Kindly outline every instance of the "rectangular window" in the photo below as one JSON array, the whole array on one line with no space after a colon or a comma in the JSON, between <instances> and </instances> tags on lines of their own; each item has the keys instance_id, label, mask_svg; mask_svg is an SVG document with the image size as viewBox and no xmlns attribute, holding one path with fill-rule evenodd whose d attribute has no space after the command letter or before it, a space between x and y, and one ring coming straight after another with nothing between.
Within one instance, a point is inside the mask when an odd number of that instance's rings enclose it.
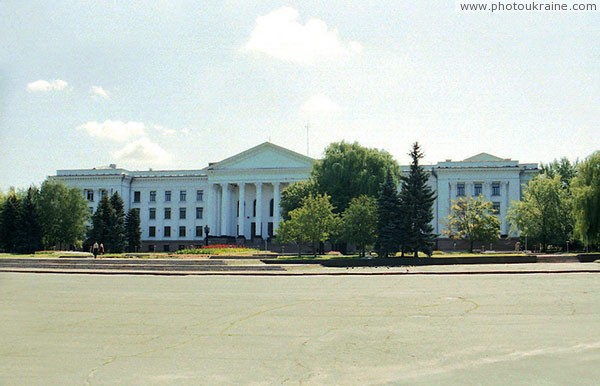
<instances>
[{"instance_id":1,"label":"rectangular window","mask_svg":"<svg viewBox=\"0 0 600 386\"><path fill-rule=\"evenodd\" d=\"M150 191L150 199L149 197L150 202L155 202L156 200L156 191Z\"/></svg>"},{"instance_id":2,"label":"rectangular window","mask_svg":"<svg viewBox=\"0 0 600 386\"><path fill-rule=\"evenodd\" d=\"M272 222L268 222L268 233L269 237L272 237L274 234L274 223Z\"/></svg>"},{"instance_id":3,"label":"rectangular window","mask_svg":"<svg viewBox=\"0 0 600 386\"><path fill-rule=\"evenodd\" d=\"M493 202L493 213L496 214L500 214L500 210L501 206L500 202Z\"/></svg>"},{"instance_id":4,"label":"rectangular window","mask_svg":"<svg viewBox=\"0 0 600 386\"><path fill-rule=\"evenodd\" d=\"M165 208L164 211L164 219L171 219L171 208Z\"/></svg>"},{"instance_id":5,"label":"rectangular window","mask_svg":"<svg viewBox=\"0 0 600 386\"><path fill-rule=\"evenodd\" d=\"M156 219L156 208L149 208L149 219L152 220Z\"/></svg>"},{"instance_id":6,"label":"rectangular window","mask_svg":"<svg viewBox=\"0 0 600 386\"><path fill-rule=\"evenodd\" d=\"M170 202L171 200L171 191L165 191L165 200L166 202Z\"/></svg>"},{"instance_id":7,"label":"rectangular window","mask_svg":"<svg viewBox=\"0 0 600 386\"><path fill-rule=\"evenodd\" d=\"M186 219L186 208L180 208L179 213L179 218L182 219Z\"/></svg>"},{"instance_id":8,"label":"rectangular window","mask_svg":"<svg viewBox=\"0 0 600 386\"><path fill-rule=\"evenodd\" d=\"M203 201L203 195L204 191L202 190L197 190L196 193L196 201L200 201L199 202Z\"/></svg>"},{"instance_id":9,"label":"rectangular window","mask_svg":"<svg viewBox=\"0 0 600 386\"><path fill-rule=\"evenodd\" d=\"M169 226L165 226L164 229L164 237L171 237L171 227Z\"/></svg>"},{"instance_id":10,"label":"rectangular window","mask_svg":"<svg viewBox=\"0 0 600 386\"><path fill-rule=\"evenodd\" d=\"M168 244L164 244L166 245L163 245L163 252L170 252L170 246Z\"/></svg>"},{"instance_id":11,"label":"rectangular window","mask_svg":"<svg viewBox=\"0 0 600 386\"><path fill-rule=\"evenodd\" d=\"M141 201L141 192L139 191L134 191L134 198L133 202L138 203Z\"/></svg>"},{"instance_id":12,"label":"rectangular window","mask_svg":"<svg viewBox=\"0 0 600 386\"><path fill-rule=\"evenodd\" d=\"M203 217L203 207L196 207L196 219L202 219Z\"/></svg>"},{"instance_id":13,"label":"rectangular window","mask_svg":"<svg viewBox=\"0 0 600 386\"><path fill-rule=\"evenodd\" d=\"M482 188L482 184L480 183L475 183L474 186L474 195L475 197L481 195L482 195L483 191Z\"/></svg>"},{"instance_id":14,"label":"rectangular window","mask_svg":"<svg viewBox=\"0 0 600 386\"><path fill-rule=\"evenodd\" d=\"M85 190L85 196L88 201L93 202L94 200L94 191L92 190Z\"/></svg>"},{"instance_id":15,"label":"rectangular window","mask_svg":"<svg viewBox=\"0 0 600 386\"><path fill-rule=\"evenodd\" d=\"M186 227L184 226L180 226L179 229L179 237L186 237Z\"/></svg>"},{"instance_id":16,"label":"rectangular window","mask_svg":"<svg viewBox=\"0 0 600 386\"><path fill-rule=\"evenodd\" d=\"M187 191L185 190L181 190L180 193L180 201L186 201L186 199Z\"/></svg>"},{"instance_id":17,"label":"rectangular window","mask_svg":"<svg viewBox=\"0 0 600 386\"><path fill-rule=\"evenodd\" d=\"M500 196L500 183L493 183L492 186L492 196Z\"/></svg>"},{"instance_id":18,"label":"rectangular window","mask_svg":"<svg viewBox=\"0 0 600 386\"><path fill-rule=\"evenodd\" d=\"M201 226L196 226L195 231L195 236L198 237L202 237L203 235L203 227Z\"/></svg>"},{"instance_id":19,"label":"rectangular window","mask_svg":"<svg viewBox=\"0 0 600 386\"><path fill-rule=\"evenodd\" d=\"M150 226L149 229L149 237L155 237L156 235L156 230L155 226Z\"/></svg>"},{"instance_id":20,"label":"rectangular window","mask_svg":"<svg viewBox=\"0 0 600 386\"><path fill-rule=\"evenodd\" d=\"M465 196L465 184L463 183L458 183L457 186L457 191L456 195L459 197Z\"/></svg>"},{"instance_id":21,"label":"rectangular window","mask_svg":"<svg viewBox=\"0 0 600 386\"><path fill-rule=\"evenodd\" d=\"M107 197L108 195L108 191L105 189L101 189L100 191L101 197Z\"/></svg>"},{"instance_id":22,"label":"rectangular window","mask_svg":"<svg viewBox=\"0 0 600 386\"><path fill-rule=\"evenodd\" d=\"M89 207L90 214L94 215L93 214L94 212L94 208L93 207Z\"/></svg>"}]
</instances>

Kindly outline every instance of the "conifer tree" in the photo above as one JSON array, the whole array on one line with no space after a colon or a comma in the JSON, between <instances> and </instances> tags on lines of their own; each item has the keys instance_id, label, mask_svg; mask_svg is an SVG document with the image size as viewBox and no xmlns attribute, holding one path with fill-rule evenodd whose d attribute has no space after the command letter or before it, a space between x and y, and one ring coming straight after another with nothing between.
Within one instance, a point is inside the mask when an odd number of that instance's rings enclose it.
<instances>
[{"instance_id":1,"label":"conifer tree","mask_svg":"<svg viewBox=\"0 0 600 386\"><path fill-rule=\"evenodd\" d=\"M2 204L0 208L0 249L1 249L7 252L14 252L16 244L17 226L16 219L21 207L21 200L15 191L11 190Z\"/></svg>"},{"instance_id":2,"label":"conifer tree","mask_svg":"<svg viewBox=\"0 0 600 386\"><path fill-rule=\"evenodd\" d=\"M402 187L400 192L401 212L401 223L400 227L401 237L401 244L402 254L406 251L413 251L415 259L417 257L420 250L430 256L431 256L435 238L434 230L431 222L433 219L433 204L435 200L435 194L432 189L428 184L429 174L418 162L424 157L420 147L417 141L413 146L409 154L412 159L408 176L402 177Z\"/></svg>"},{"instance_id":3,"label":"conifer tree","mask_svg":"<svg viewBox=\"0 0 600 386\"><path fill-rule=\"evenodd\" d=\"M105 251L112 251L112 243L113 237L112 232L113 230L112 223L115 217L115 211L107 195L103 195L99 204L92 218L92 228L90 232L89 242L92 244L95 242L104 244Z\"/></svg>"},{"instance_id":4,"label":"conifer tree","mask_svg":"<svg viewBox=\"0 0 600 386\"><path fill-rule=\"evenodd\" d=\"M112 252L117 253L121 253L125 250L126 238L125 217L123 201L117 191L111 196L110 201L111 205L114 211L111 221L111 236L109 240L109 244Z\"/></svg>"},{"instance_id":5,"label":"conifer tree","mask_svg":"<svg viewBox=\"0 0 600 386\"><path fill-rule=\"evenodd\" d=\"M376 248L380 257L394 256L398 250L399 241L400 211L400 201L397 190L396 184L391 173L388 169L384 183L382 183L377 201L377 211L378 215L377 230L377 243Z\"/></svg>"},{"instance_id":6,"label":"conifer tree","mask_svg":"<svg viewBox=\"0 0 600 386\"><path fill-rule=\"evenodd\" d=\"M16 226L14 250L19 253L32 253L41 249L42 243L42 231L37 203L39 196L39 190L31 186L21 201L21 204L15 220Z\"/></svg>"},{"instance_id":7,"label":"conifer tree","mask_svg":"<svg viewBox=\"0 0 600 386\"><path fill-rule=\"evenodd\" d=\"M127 248L128 252L137 252L141 246L141 233L139 209L131 208L127 214L125 221Z\"/></svg>"}]
</instances>

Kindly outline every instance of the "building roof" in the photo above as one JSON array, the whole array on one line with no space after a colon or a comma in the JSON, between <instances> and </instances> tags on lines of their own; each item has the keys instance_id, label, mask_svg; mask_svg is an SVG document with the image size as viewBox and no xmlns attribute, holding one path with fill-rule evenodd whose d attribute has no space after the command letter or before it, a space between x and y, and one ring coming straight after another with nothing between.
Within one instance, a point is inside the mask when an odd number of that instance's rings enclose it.
<instances>
[{"instance_id":1,"label":"building roof","mask_svg":"<svg viewBox=\"0 0 600 386\"><path fill-rule=\"evenodd\" d=\"M506 161L510 159L505 159L492 155L488 153L483 152L478 154L471 157L467 158L461 162L497 162Z\"/></svg>"},{"instance_id":2,"label":"building roof","mask_svg":"<svg viewBox=\"0 0 600 386\"><path fill-rule=\"evenodd\" d=\"M206 170L243 169L280 168L304 168L312 166L315 160L309 157L269 142L265 142L261 144L218 162L209 164Z\"/></svg>"}]
</instances>

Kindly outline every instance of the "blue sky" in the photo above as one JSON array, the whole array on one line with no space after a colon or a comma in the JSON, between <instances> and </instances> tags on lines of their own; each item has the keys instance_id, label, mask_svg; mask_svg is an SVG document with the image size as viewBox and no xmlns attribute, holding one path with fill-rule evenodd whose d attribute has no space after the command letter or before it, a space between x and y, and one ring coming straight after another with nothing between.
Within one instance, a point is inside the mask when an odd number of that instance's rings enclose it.
<instances>
[{"instance_id":1,"label":"blue sky","mask_svg":"<svg viewBox=\"0 0 600 386\"><path fill-rule=\"evenodd\" d=\"M309 156L319 157L330 142L345 140L390 151L400 163L407 163L411 142L421 142L428 162L463 159L482 151L524 162L547 162L560 157L583 158L600 148L600 12L458 13L455 1L380 1L376 2L318 1L287 2L211 1L8 1L0 2L0 189L38 184L58 169L87 168L113 163L128 169L198 169L268 140L301 153L306 154L306 122L310 122Z\"/></svg>"}]
</instances>

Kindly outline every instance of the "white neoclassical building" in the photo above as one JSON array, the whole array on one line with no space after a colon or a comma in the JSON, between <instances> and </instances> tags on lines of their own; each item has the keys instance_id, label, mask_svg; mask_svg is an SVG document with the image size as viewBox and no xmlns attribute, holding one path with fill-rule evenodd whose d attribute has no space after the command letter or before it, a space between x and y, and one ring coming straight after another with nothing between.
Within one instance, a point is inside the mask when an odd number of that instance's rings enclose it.
<instances>
[{"instance_id":1,"label":"white neoclassical building","mask_svg":"<svg viewBox=\"0 0 600 386\"><path fill-rule=\"evenodd\" d=\"M206 235L203 228L208 225L211 236L243 236L247 239L266 239L274 235L281 218L279 204L282 190L291 183L308 179L315 160L271 143L266 142L236 155L198 170L129 171L112 165L102 168L67 170L58 170L56 175L51 178L63 181L69 186L79 188L89 203L90 211L94 212L102 195L111 195L117 191L123 199L126 211L133 207L140 210L143 250L170 251L202 243ZM482 194L493 203L502 221L502 235L509 235L509 227L506 221L506 213L511 201L520 199L523 187L537 172L537 164L524 164L483 153L462 161L446 161L424 167L431 173L430 184L437 194L437 199L434 205L434 228L436 233L442 234L452 201L461 196Z\"/></svg>"}]
</instances>

